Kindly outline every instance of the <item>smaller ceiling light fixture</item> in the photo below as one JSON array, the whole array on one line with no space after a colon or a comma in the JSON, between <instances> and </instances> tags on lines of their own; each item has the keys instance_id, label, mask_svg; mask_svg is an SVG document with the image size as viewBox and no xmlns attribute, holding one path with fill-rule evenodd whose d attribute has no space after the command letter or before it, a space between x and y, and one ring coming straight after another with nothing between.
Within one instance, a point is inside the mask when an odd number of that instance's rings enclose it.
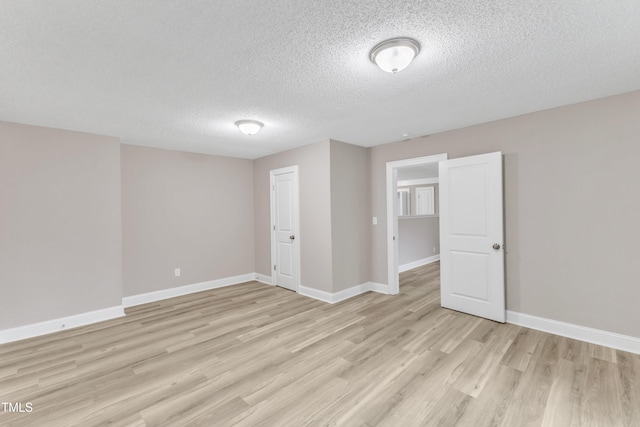
<instances>
[{"instance_id":1,"label":"smaller ceiling light fixture","mask_svg":"<svg viewBox=\"0 0 640 427\"><path fill-rule=\"evenodd\" d=\"M396 73L406 68L420 51L420 45L416 40L409 38L401 37L387 40L380 43L373 48L370 53L370 60L380 67L383 70L390 73Z\"/></svg>"},{"instance_id":2,"label":"smaller ceiling light fixture","mask_svg":"<svg viewBox=\"0 0 640 427\"><path fill-rule=\"evenodd\" d=\"M261 122L253 120L240 120L234 123L240 130L242 132L247 135L253 135L259 132L264 125Z\"/></svg>"}]
</instances>

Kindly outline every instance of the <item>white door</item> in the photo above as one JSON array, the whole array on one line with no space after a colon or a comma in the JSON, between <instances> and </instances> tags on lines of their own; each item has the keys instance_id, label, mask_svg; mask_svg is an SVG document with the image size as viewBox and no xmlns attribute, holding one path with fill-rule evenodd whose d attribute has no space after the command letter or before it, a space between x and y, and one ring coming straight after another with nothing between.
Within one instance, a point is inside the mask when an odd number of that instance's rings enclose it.
<instances>
[{"instance_id":1,"label":"white door","mask_svg":"<svg viewBox=\"0 0 640 427\"><path fill-rule=\"evenodd\" d=\"M497 152L439 162L440 196L441 270L441 306L478 316L505 323L505 299L504 268L502 154Z\"/></svg>"},{"instance_id":2,"label":"white door","mask_svg":"<svg viewBox=\"0 0 640 427\"><path fill-rule=\"evenodd\" d=\"M271 206L272 252L273 284L298 292L300 265L300 250L298 195L298 166L293 166L271 171Z\"/></svg>"}]
</instances>

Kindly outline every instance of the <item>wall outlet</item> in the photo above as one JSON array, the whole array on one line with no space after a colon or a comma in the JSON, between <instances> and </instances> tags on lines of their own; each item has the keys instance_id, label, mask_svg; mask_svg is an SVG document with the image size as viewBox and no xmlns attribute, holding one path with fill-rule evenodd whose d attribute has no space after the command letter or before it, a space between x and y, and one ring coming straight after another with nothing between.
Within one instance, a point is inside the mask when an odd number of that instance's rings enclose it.
<instances>
[{"instance_id":1,"label":"wall outlet","mask_svg":"<svg viewBox=\"0 0 640 427\"><path fill-rule=\"evenodd\" d=\"M433 247L433 253L436 253L436 247Z\"/></svg>"},{"instance_id":2,"label":"wall outlet","mask_svg":"<svg viewBox=\"0 0 640 427\"><path fill-rule=\"evenodd\" d=\"M174 276L177 277L181 276L181 269L179 268L175 268L174 271Z\"/></svg>"},{"instance_id":3,"label":"wall outlet","mask_svg":"<svg viewBox=\"0 0 640 427\"><path fill-rule=\"evenodd\" d=\"M378 222L377 217L373 217L372 221L373 225L377 225Z\"/></svg>"}]
</instances>

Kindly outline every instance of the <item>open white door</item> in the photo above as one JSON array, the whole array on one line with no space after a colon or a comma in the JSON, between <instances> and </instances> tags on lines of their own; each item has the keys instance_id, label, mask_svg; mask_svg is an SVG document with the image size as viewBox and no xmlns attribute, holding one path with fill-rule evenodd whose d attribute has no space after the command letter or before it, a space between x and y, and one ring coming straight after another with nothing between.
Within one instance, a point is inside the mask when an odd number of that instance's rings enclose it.
<instances>
[{"instance_id":1,"label":"open white door","mask_svg":"<svg viewBox=\"0 0 640 427\"><path fill-rule=\"evenodd\" d=\"M298 166L293 166L271 171L271 213L273 284L297 292L299 287L300 265L300 253L298 187Z\"/></svg>"},{"instance_id":2,"label":"open white door","mask_svg":"<svg viewBox=\"0 0 640 427\"><path fill-rule=\"evenodd\" d=\"M470 157L452 159L439 162L440 196L441 272L441 306L505 323L505 294L504 273L502 154L499 151Z\"/></svg>"}]
</instances>

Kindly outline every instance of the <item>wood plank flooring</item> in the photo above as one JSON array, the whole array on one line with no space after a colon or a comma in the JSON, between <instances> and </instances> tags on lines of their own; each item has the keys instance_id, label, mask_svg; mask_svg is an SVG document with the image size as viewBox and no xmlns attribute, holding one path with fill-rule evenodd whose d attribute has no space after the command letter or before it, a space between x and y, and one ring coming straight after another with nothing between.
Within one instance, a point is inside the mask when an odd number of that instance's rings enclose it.
<instances>
[{"instance_id":1,"label":"wood plank flooring","mask_svg":"<svg viewBox=\"0 0 640 427\"><path fill-rule=\"evenodd\" d=\"M401 274L401 294L392 296L368 293L331 306L285 290L252 282L130 308L124 318L0 346L0 402L32 402L31 413L4 412L0 405L0 425L35 426L152 425L265 426L640 426L640 356L511 325L499 324L439 307L439 265L435 263Z\"/></svg>"}]
</instances>

